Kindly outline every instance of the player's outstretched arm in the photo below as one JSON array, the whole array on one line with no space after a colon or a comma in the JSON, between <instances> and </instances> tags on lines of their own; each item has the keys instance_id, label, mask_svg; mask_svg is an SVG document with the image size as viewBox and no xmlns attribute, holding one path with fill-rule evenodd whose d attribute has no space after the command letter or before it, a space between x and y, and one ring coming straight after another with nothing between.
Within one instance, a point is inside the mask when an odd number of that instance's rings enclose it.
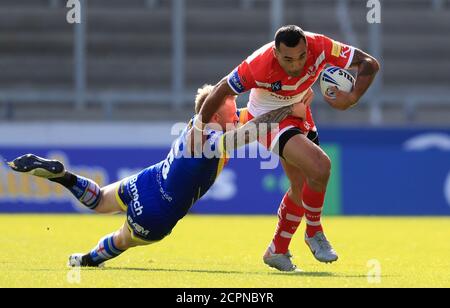
<instances>
[{"instance_id":1,"label":"player's outstretched arm","mask_svg":"<svg viewBox=\"0 0 450 308\"><path fill-rule=\"evenodd\" d=\"M325 99L334 109L345 110L357 104L360 99L371 85L376 75L380 68L380 65L376 59L368 54L358 49L355 49L355 53L350 68L357 70L357 79L353 90L349 93L341 91L336 88L334 90L336 94L336 98L325 97Z\"/></svg>"},{"instance_id":2,"label":"player's outstretched arm","mask_svg":"<svg viewBox=\"0 0 450 308\"><path fill-rule=\"evenodd\" d=\"M204 128L204 123L209 123L209 122L213 116L219 109L224 102L227 96L232 96L237 95L231 88L228 84L226 76L214 87L213 91L209 94L204 103L199 113L200 117L199 118L203 124L202 128Z\"/></svg>"},{"instance_id":3,"label":"player's outstretched arm","mask_svg":"<svg viewBox=\"0 0 450 308\"><path fill-rule=\"evenodd\" d=\"M224 151L231 151L235 149L255 141L261 136L265 135L270 128L272 124L277 124L286 118L286 117L295 113L297 108L302 108L301 103L291 106L283 107L272 111L255 118L245 124L237 129L225 133L223 140L224 140Z\"/></svg>"}]
</instances>

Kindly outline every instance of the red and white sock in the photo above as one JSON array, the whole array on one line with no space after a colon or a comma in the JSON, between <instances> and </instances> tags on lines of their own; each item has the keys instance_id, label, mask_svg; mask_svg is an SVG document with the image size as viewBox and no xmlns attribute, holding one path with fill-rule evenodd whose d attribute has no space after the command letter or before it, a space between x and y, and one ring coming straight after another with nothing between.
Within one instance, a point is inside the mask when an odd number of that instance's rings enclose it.
<instances>
[{"instance_id":1,"label":"red and white sock","mask_svg":"<svg viewBox=\"0 0 450 308\"><path fill-rule=\"evenodd\" d=\"M319 231L324 232L321 223L321 217L325 196L325 192L319 192L312 190L305 182L302 193L303 206L305 211L305 215L307 227L306 228L306 233L308 237L312 237Z\"/></svg>"},{"instance_id":2,"label":"red and white sock","mask_svg":"<svg viewBox=\"0 0 450 308\"><path fill-rule=\"evenodd\" d=\"M283 254L287 253L290 242L297 229L301 222L302 218L304 215L304 210L302 206L294 203L289 197L287 192L280 205L278 212L278 216L279 220L275 235L270 247L271 252L278 254Z\"/></svg>"}]
</instances>

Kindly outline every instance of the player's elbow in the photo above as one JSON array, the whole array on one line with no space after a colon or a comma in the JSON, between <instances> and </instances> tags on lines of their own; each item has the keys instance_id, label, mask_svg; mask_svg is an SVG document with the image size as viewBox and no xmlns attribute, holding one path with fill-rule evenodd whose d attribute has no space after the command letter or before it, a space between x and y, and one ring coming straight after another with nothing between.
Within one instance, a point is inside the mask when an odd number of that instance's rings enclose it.
<instances>
[{"instance_id":1,"label":"player's elbow","mask_svg":"<svg viewBox=\"0 0 450 308\"><path fill-rule=\"evenodd\" d=\"M373 57L368 57L366 61L367 65L370 66L372 72L375 74L381 69L381 66L379 62Z\"/></svg>"},{"instance_id":2,"label":"player's elbow","mask_svg":"<svg viewBox=\"0 0 450 308\"><path fill-rule=\"evenodd\" d=\"M223 104L226 97L230 96L235 94L228 84L227 79L225 78L215 85L211 92L206 99L205 102L207 101L210 105L212 105L214 110L217 111L219 107L219 106ZM206 105L206 103L203 104Z\"/></svg>"},{"instance_id":3,"label":"player's elbow","mask_svg":"<svg viewBox=\"0 0 450 308\"><path fill-rule=\"evenodd\" d=\"M214 94L221 97L222 98L224 98L228 96L233 96L237 94L232 90L232 89L228 83L227 78L225 77L218 83L216 85L214 89Z\"/></svg>"},{"instance_id":4,"label":"player's elbow","mask_svg":"<svg viewBox=\"0 0 450 308\"><path fill-rule=\"evenodd\" d=\"M340 111L345 111L351 108L349 107L351 106L350 103L346 105L342 105L336 106L334 108Z\"/></svg>"}]
</instances>

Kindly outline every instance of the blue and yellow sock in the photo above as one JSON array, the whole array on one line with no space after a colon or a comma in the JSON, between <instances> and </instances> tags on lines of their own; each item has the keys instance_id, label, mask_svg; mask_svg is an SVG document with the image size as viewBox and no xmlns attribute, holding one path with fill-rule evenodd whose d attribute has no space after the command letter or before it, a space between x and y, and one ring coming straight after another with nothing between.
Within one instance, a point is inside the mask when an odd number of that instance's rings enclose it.
<instances>
[{"instance_id":1,"label":"blue and yellow sock","mask_svg":"<svg viewBox=\"0 0 450 308\"><path fill-rule=\"evenodd\" d=\"M98 184L91 180L78 175L73 174L67 171L63 177L50 179L50 181L58 183L62 185L68 189L79 201L89 209L93 210L97 207L101 200L101 189Z\"/></svg>"},{"instance_id":2,"label":"blue and yellow sock","mask_svg":"<svg viewBox=\"0 0 450 308\"><path fill-rule=\"evenodd\" d=\"M113 239L114 233L111 233L100 240L96 247L89 252L86 256L88 260L86 260L89 266L97 266L106 261L114 258L118 256L124 252L116 247Z\"/></svg>"}]
</instances>

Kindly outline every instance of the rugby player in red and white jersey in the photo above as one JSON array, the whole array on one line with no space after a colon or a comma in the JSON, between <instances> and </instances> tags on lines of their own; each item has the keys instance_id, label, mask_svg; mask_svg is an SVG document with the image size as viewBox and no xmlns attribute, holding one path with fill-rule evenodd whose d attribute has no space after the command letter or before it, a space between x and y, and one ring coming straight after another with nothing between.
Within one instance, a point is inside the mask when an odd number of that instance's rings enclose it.
<instances>
[{"instance_id":1,"label":"rugby player in red and white jersey","mask_svg":"<svg viewBox=\"0 0 450 308\"><path fill-rule=\"evenodd\" d=\"M357 77L354 89L349 93L334 89L335 97L325 97L326 102L336 109L345 110L355 105L372 83L380 67L376 59L361 50L333 40L323 35L303 31L300 27L293 25L281 27L277 32L274 41L260 48L244 61L226 77L219 82L206 100L200 112L202 121L207 123L215 112L219 109L226 96L251 91L248 106L248 118L251 119L278 108L300 102L318 78L321 72L327 64L347 69L357 69ZM263 258L266 264L281 271L295 271L296 267L291 260L292 256L287 248L304 215L307 223L305 241L318 261L329 263L336 261L339 257L325 236L321 222L321 216L326 190L330 175L331 165L330 159L319 146L317 129L312 116L310 106L306 106L306 116L302 118L290 116L280 123L277 131L271 131L263 143L282 158L282 164L291 186L281 202L278 213L279 220L275 235Z\"/></svg>"}]
</instances>

